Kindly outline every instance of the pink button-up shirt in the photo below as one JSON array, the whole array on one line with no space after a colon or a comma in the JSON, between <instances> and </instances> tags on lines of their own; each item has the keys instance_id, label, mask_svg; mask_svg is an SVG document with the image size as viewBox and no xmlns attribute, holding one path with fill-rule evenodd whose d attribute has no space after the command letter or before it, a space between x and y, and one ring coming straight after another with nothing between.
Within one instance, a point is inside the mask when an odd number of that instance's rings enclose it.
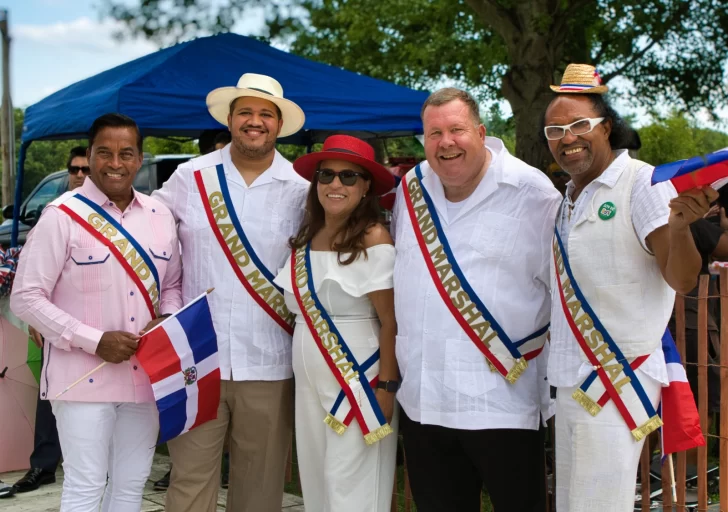
<instances>
[{"instance_id":1,"label":"pink button-up shirt","mask_svg":"<svg viewBox=\"0 0 728 512\"><path fill-rule=\"evenodd\" d=\"M135 191L134 198L123 213L95 186L90 179L86 179L82 187L68 193L45 209L38 223L31 232L21 253L10 302L11 309L20 318L38 330L45 338L44 353L45 359L41 377L41 398L52 399L66 387L103 362L95 353L103 332L119 330L138 334L152 318L142 293L109 249L55 205L71 194L79 193L97 204L127 230L147 252L157 269L161 288L159 308L161 314L174 313L182 306L182 268L175 222L169 210L159 201ZM133 356L129 361L118 364L108 364L59 398L63 400L97 402L146 402L154 400L149 378Z\"/></svg>"}]
</instances>

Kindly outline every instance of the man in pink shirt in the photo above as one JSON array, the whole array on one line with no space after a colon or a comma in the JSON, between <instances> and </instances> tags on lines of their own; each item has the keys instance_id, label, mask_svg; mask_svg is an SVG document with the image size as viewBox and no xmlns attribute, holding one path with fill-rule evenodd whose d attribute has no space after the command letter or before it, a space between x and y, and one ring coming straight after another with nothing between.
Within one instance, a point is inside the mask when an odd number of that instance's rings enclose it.
<instances>
[{"instance_id":1,"label":"man in pink shirt","mask_svg":"<svg viewBox=\"0 0 728 512\"><path fill-rule=\"evenodd\" d=\"M131 185L142 163L142 139L135 121L120 114L107 114L95 120L89 133L89 177L80 188L63 195L46 208L22 251L11 298L11 310L24 321L33 326L45 337L45 362L41 377L41 398L51 400L61 443L65 476L60 512L98 512L103 496L103 512L139 512L143 488L149 475L158 431L158 416L149 379L135 357L140 332L182 307L179 244L174 220L169 210L158 201L134 190ZM64 394L58 395L68 386L106 360L107 364Z\"/></svg>"}]
</instances>

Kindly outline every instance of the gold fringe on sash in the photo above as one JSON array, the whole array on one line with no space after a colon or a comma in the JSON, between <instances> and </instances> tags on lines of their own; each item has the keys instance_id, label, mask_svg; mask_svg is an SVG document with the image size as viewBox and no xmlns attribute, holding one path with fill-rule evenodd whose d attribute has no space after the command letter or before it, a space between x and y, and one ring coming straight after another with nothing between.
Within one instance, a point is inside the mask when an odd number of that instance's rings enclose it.
<instances>
[{"instance_id":1,"label":"gold fringe on sash","mask_svg":"<svg viewBox=\"0 0 728 512\"><path fill-rule=\"evenodd\" d=\"M347 430L347 426L342 423L331 414L329 412L323 422L327 425L339 435L341 435Z\"/></svg>"},{"instance_id":2,"label":"gold fringe on sash","mask_svg":"<svg viewBox=\"0 0 728 512\"><path fill-rule=\"evenodd\" d=\"M636 428L632 430L632 434L635 440L636 441L640 441L646 437L651 433L656 430L663 425L663 423L660 417L656 415L651 418L641 426Z\"/></svg>"},{"instance_id":3,"label":"gold fringe on sash","mask_svg":"<svg viewBox=\"0 0 728 512\"><path fill-rule=\"evenodd\" d=\"M505 378L509 383L514 384L523 373L528 367L528 361L523 357L516 360L514 365L508 373Z\"/></svg>"},{"instance_id":4,"label":"gold fringe on sash","mask_svg":"<svg viewBox=\"0 0 728 512\"><path fill-rule=\"evenodd\" d=\"M388 435L393 433L391 426L387 423L365 435L364 438L366 444L371 445L383 439Z\"/></svg>"},{"instance_id":5,"label":"gold fringe on sash","mask_svg":"<svg viewBox=\"0 0 728 512\"><path fill-rule=\"evenodd\" d=\"M572 394L572 398L584 408L590 415L595 416L600 412L601 408L597 403L592 400L586 393L579 388Z\"/></svg>"}]
</instances>

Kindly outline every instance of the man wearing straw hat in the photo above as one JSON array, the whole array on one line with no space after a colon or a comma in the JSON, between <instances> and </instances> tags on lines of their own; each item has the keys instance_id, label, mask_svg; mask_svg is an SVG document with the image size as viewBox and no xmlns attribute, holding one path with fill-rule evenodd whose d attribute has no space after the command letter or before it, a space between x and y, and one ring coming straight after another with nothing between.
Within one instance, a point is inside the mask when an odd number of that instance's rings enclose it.
<instances>
[{"instance_id":1,"label":"man wearing straw hat","mask_svg":"<svg viewBox=\"0 0 728 512\"><path fill-rule=\"evenodd\" d=\"M633 510L637 464L645 437L662 424L656 412L662 385L669 381L660 342L673 307L675 291L687 293L694 287L702 260L691 235L690 224L703 217L718 193L710 188L689 190L678 195L669 182L651 186L652 167L629 156L624 146L630 136L628 127L602 96L608 90L592 65L570 64L565 71L561 85L551 87L556 94L545 112L544 134L555 161L571 178L556 221L552 246L552 298L551 339L548 373L550 385L557 387L556 414L556 505L559 512L624 512Z\"/></svg>"},{"instance_id":2,"label":"man wearing straw hat","mask_svg":"<svg viewBox=\"0 0 728 512\"><path fill-rule=\"evenodd\" d=\"M168 206L178 221L184 268L183 299L187 302L212 285L216 293L210 296L210 306L218 341L222 387L217 419L169 442L172 470L165 508L175 512L215 512L217 505L221 459L226 432L230 427L230 471L227 510L251 512L280 512L286 462L291 439L293 416L293 394L291 340L293 315L287 310L281 289L271 281L289 257L288 239L296 233L302 219L309 184L294 171L292 166L275 148L276 138L294 134L304 125L304 112L293 102L284 98L281 85L271 77L249 73L242 75L236 87L215 88L206 99L211 116L229 128L233 143L181 165L155 197Z\"/></svg>"},{"instance_id":3,"label":"man wearing straw hat","mask_svg":"<svg viewBox=\"0 0 728 512\"><path fill-rule=\"evenodd\" d=\"M105 114L94 121L90 130L88 155L90 174L81 187L51 202L35 225L21 254L10 302L12 311L44 336L44 362L40 382L41 398L51 400L63 456L64 480L60 512L98 512L103 498L103 511L135 512L141 509L142 493L150 471L159 428L157 408L150 380L135 357L140 331L182 307L182 270L175 222L169 210L158 201L134 190L131 186L142 163L142 138L134 120L119 114Z\"/></svg>"}]
</instances>

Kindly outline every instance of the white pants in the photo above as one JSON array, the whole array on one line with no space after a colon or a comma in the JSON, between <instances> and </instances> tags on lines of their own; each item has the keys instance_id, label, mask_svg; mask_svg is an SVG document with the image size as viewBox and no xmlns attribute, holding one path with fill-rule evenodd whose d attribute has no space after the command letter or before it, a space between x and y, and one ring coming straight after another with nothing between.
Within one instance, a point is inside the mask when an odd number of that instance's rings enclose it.
<instances>
[{"instance_id":1,"label":"white pants","mask_svg":"<svg viewBox=\"0 0 728 512\"><path fill-rule=\"evenodd\" d=\"M576 388L558 388L556 407L555 455L556 459L556 509L560 512L630 512L634 510L637 470L644 441L636 442L613 402L609 401L594 418L571 397ZM637 370L636 372L649 399L656 408L660 398L661 384Z\"/></svg>"},{"instance_id":2,"label":"white pants","mask_svg":"<svg viewBox=\"0 0 728 512\"><path fill-rule=\"evenodd\" d=\"M52 401L63 457L64 481L60 512L98 512L103 497L102 512L140 512L143 489L150 473L158 431L158 413L155 403L109 403L62 401Z\"/></svg>"},{"instance_id":3,"label":"white pants","mask_svg":"<svg viewBox=\"0 0 728 512\"><path fill-rule=\"evenodd\" d=\"M355 419L341 436L323 422L328 412L321 404L320 393L335 398L340 389L305 326L296 325L293 343L293 367L295 375L295 422L296 444L305 511L310 512L390 512L396 457L399 410L396 403L391 426L394 432L371 446L366 444L358 424ZM366 350L373 351L367 341L370 336L376 336L376 332L367 335L366 330L356 323L342 323L339 327L351 350L355 352L364 345ZM377 362L371 369L376 372L378 368Z\"/></svg>"}]
</instances>

